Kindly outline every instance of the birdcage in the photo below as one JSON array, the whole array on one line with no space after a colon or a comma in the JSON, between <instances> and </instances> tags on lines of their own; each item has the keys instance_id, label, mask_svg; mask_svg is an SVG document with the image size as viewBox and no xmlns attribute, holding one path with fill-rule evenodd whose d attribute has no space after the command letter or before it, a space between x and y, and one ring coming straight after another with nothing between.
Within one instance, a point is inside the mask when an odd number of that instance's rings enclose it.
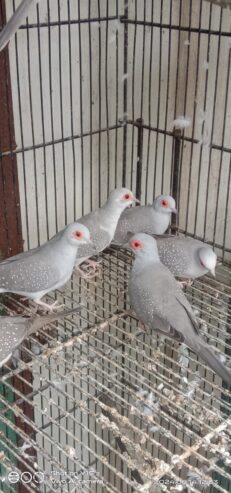
<instances>
[{"instance_id":1,"label":"birdcage","mask_svg":"<svg viewBox=\"0 0 231 493\"><path fill-rule=\"evenodd\" d=\"M196 237L212 245L219 257L216 278L202 277L186 288L186 294L197 314L202 334L230 367L230 304L231 294L229 268L231 258L230 181L231 94L230 87L230 20L229 1L179 0L43 0L33 4L26 19L9 44L0 54L0 232L0 250L5 257L44 243L65 225L104 203L110 190L121 185L131 188L145 204L161 193L171 193L176 199L179 214L171 226L172 233ZM82 304L81 312L28 337L1 370L0 415L0 446L1 492L105 492L116 493L176 491L230 492L230 394L224 383L186 347L163 339L150 330L144 332L129 305L126 286L133 256L125 250L112 247L101 254L102 266L98 277L90 281L74 276L64 288L49 294L71 308ZM34 307L14 295L3 295L1 299L1 314L30 313ZM1 0L0 5L0 24L4 26L21 0Z\"/></svg>"}]
</instances>

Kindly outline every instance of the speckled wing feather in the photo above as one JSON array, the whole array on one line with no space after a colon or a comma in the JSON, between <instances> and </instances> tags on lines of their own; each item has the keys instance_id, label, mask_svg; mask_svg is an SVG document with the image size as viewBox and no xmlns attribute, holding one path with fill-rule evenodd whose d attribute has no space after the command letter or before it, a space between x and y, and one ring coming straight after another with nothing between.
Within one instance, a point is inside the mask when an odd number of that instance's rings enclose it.
<instances>
[{"instance_id":1,"label":"speckled wing feather","mask_svg":"<svg viewBox=\"0 0 231 493\"><path fill-rule=\"evenodd\" d=\"M129 294L132 306L134 306L137 314L142 322L151 328L157 328L157 318L161 320L161 332L165 332L167 337L172 337L178 340L184 340L189 346L189 338L191 339L194 334L198 334L198 328L196 320L190 305L184 295L181 289L177 284L167 269L159 263L158 264L150 263L140 271L136 272L132 272L129 284Z\"/></svg>"},{"instance_id":2,"label":"speckled wing feather","mask_svg":"<svg viewBox=\"0 0 231 493\"><path fill-rule=\"evenodd\" d=\"M28 259L31 257L33 257L44 250L47 246L47 243L45 244L32 249L25 252L22 252L12 257L1 260L0 265L1 266L5 264L10 264L19 260L21 261L21 260L25 258L25 255ZM53 246L51 245L57 243L57 240L62 236L63 232L64 231L61 231L58 233L49 240L49 246Z\"/></svg>"},{"instance_id":3,"label":"speckled wing feather","mask_svg":"<svg viewBox=\"0 0 231 493\"><path fill-rule=\"evenodd\" d=\"M13 351L22 341L26 335L29 325L29 319L21 317L1 317L0 320L0 368L11 356Z\"/></svg>"},{"instance_id":4,"label":"speckled wing feather","mask_svg":"<svg viewBox=\"0 0 231 493\"><path fill-rule=\"evenodd\" d=\"M19 260L0 264L0 269L1 289L19 293L28 291L28 284L30 287L30 291L31 293L53 288L58 272L57 268L51 264L48 260L41 258L34 258L28 257L23 257Z\"/></svg>"},{"instance_id":5,"label":"speckled wing feather","mask_svg":"<svg viewBox=\"0 0 231 493\"><path fill-rule=\"evenodd\" d=\"M196 319L191 307L185 296L168 269L159 262L152 263L146 262L142 269L137 270L133 268L129 283L129 293L131 304L140 320L150 328L155 329L166 336L185 343L209 365L230 387L231 385L231 374L215 355L212 349L200 336ZM157 322L161 322L160 330Z\"/></svg>"},{"instance_id":6,"label":"speckled wing feather","mask_svg":"<svg viewBox=\"0 0 231 493\"><path fill-rule=\"evenodd\" d=\"M189 255L187 249L183 248L181 243L177 238L167 238L157 239L157 243L158 251L160 258L161 262L170 269L173 275L180 277L182 273L188 270L189 264Z\"/></svg>"},{"instance_id":7,"label":"speckled wing feather","mask_svg":"<svg viewBox=\"0 0 231 493\"><path fill-rule=\"evenodd\" d=\"M77 259L93 256L102 251L110 244L111 240L110 234L106 229L106 225L104 224L105 220L105 215L103 210L99 209L90 213L82 218L78 219L78 221L88 227L91 235L91 238L93 242L94 248L90 245L80 246L78 250Z\"/></svg>"},{"instance_id":8,"label":"speckled wing feather","mask_svg":"<svg viewBox=\"0 0 231 493\"><path fill-rule=\"evenodd\" d=\"M122 214L119 220L114 237L113 243L120 245L126 243L129 239L130 235L143 232L150 235L157 234L161 234L165 232L169 226L170 220L171 215L155 210L151 204L146 206L140 206L125 210Z\"/></svg>"},{"instance_id":9,"label":"speckled wing feather","mask_svg":"<svg viewBox=\"0 0 231 493\"><path fill-rule=\"evenodd\" d=\"M205 274L208 271L200 264L198 254L198 249L204 246L204 244L198 240L194 239L176 236L172 236L170 237L166 237L156 238L157 242L158 251L161 261L164 265L170 269L171 273L175 276L181 277L192 278L198 277Z\"/></svg>"}]
</instances>

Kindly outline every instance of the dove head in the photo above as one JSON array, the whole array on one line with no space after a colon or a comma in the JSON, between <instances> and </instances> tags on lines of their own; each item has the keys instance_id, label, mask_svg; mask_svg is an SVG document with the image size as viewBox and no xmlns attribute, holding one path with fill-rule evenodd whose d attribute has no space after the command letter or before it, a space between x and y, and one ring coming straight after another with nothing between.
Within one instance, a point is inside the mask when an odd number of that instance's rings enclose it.
<instances>
[{"instance_id":1,"label":"dove head","mask_svg":"<svg viewBox=\"0 0 231 493\"><path fill-rule=\"evenodd\" d=\"M134 253L137 258L140 258L145 259L149 258L154 261L158 262L160 261L157 246L156 240L151 236L144 233L140 233L131 237L129 241L129 245L131 249Z\"/></svg>"},{"instance_id":2,"label":"dove head","mask_svg":"<svg viewBox=\"0 0 231 493\"><path fill-rule=\"evenodd\" d=\"M73 246L77 247L86 244L91 244L90 233L88 228L82 224L76 222L71 224L66 228L64 233L66 237L68 242Z\"/></svg>"},{"instance_id":3,"label":"dove head","mask_svg":"<svg viewBox=\"0 0 231 493\"><path fill-rule=\"evenodd\" d=\"M214 277L215 275L215 269L217 260L217 256L213 250L209 247L206 247L206 246L199 249L199 256L200 262L202 266L213 274Z\"/></svg>"},{"instance_id":4,"label":"dove head","mask_svg":"<svg viewBox=\"0 0 231 493\"><path fill-rule=\"evenodd\" d=\"M136 198L133 193L133 192L126 188L117 188L110 193L108 200L108 202L122 209L122 210L126 208L135 202L140 203Z\"/></svg>"},{"instance_id":5,"label":"dove head","mask_svg":"<svg viewBox=\"0 0 231 493\"><path fill-rule=\"evenodd\" d=\"M160 195L154 200L153 204L153 208L158 212L164 213L166 214L177 213L176 204L174 198L169 195Z\"/></svg>"}]
</instances>

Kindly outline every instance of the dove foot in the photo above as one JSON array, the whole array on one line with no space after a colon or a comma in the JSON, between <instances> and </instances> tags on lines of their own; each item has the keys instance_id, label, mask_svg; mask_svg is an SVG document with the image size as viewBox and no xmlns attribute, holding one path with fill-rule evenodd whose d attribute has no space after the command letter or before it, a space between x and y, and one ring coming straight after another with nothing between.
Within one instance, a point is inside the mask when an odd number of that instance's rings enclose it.
<instances>
[{"instance_id":1,"label":"dove foot","mask_svg":"<svg viewBox=\"0 0 231 493\"><path fill-rule=\"evenodd\" d=\"M36 300L34 301L38 304L37 305L41 306L50 312L52 312L59 309L64 307L66 305L62 304L58 304L60 303L56 300L54 303L50 304L43 302L40 300Z\"/></svg>"},{"instance_id":2,"label":"dove foot","mask_svg":"<svg viewBox=\"0 0 231 493\"><path fill-rule=\"evenodd\" d=\"M193 284L193 280L190 280L190 279L186 281L177 281L181 288L183 289L185 287L189 287Z\"/></svg>"},{"instance_id":3,"label":"dove foot","mask_svg":"<svg viewBox=\"0 0 231 493\"><path fill-rule=\"evenodd\" d=\"M75 267L75 272L79 274L78 275L84 279L90 279L96 277L98 274L99 264L101 264L101 260L97 262L92 260L86 260L87 265L88 263L87 269L86 271L80 268L79 266ZM90 270L89 268L90 266Z\"/></svg>"},{"instance_id":4,"label":"dove foot","mask_svg":"<svg viewBox=\"0 0 231 493\"><path fill-rule=\"evenodd\" d=\"M75 267L74 271L75 271L76 274L80 277L84 279L88 279L88 280L93 278L96 277L97 273L94 271L95 272L86 271L82 269L79 267Z\"/></svg>"},{"instance_id":5,"label":"dove foot","mask_svg":"<svg viewBox=\"0 0 231 493\"><path fill-rule=\"evenodd\" d=\"M86 261L89 267L86 268L89 268L90 267L93 272L95 272L101 268L102 260L96 261L94 261L89 259Z\"/></svg>"}]
</instances>

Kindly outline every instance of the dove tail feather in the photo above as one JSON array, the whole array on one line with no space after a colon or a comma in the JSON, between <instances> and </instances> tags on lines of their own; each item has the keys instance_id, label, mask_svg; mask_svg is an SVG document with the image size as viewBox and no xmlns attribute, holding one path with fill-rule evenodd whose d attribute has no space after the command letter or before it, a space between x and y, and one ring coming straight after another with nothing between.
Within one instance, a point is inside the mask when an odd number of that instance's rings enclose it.
<instances>
[{"instance_id":1,"label":"dove tail feather","mask_svg":"<svg viewBox=\"0 0 231 493\"><path fill-rule=\"evenodd\" d=\"M22 1L16 10L2 30L0 34L0 51L4 49L7 44L13 36L27 15L27 12L32 4L35 3L35 0L22 0Z\"/></svg>"},{"instance_id":2,"label":"dove tail feather","mask_svg":"<svg viewBox=\"0 0 231 493\"><path fill-rule=\"evenodd\" d=\"M55 321L61 318L63 318L72 314L78 313L81 309L82 307L80 306L74 309L68 310L66 310L46 315L38 316L34 316L32 320L32 323L30 333L34 332L38 330L47 324Z\"/></svg>"},{"instance_id":3,"label":"dove tail feather","mask_svg":"<svg viewBox=\"0 0 231 493\"><path fill-rule=\"evenodd\" d=\"M200 340L195 351L208 365L222 380L226 382L228 386L231 386L231 374L225 367L221 362L215 355L213 351L208 345L205 341Z\"/></svg>"}]
</instances>

